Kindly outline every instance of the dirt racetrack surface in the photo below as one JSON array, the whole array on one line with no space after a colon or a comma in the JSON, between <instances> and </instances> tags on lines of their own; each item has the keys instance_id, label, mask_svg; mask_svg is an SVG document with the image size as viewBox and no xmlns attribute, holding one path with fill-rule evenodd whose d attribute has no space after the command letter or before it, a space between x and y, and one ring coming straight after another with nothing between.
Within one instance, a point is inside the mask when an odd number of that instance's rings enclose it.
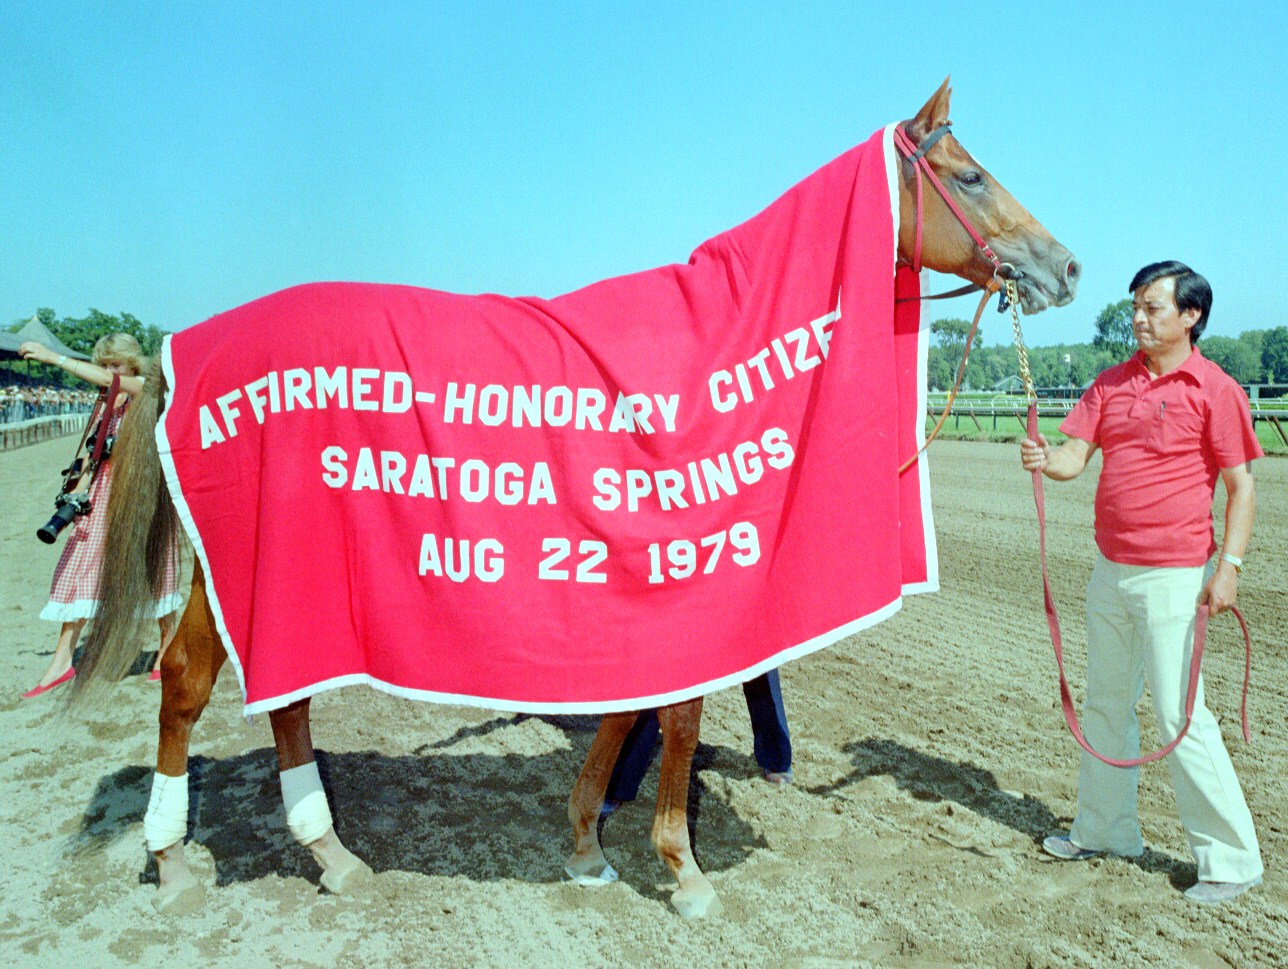
<instances>
[{"instance_id":1,"label":"dirt racetrack surface","mask_svg":"<svg viewBox=\"0 0 1288 969\"><path fill-rule=\"evenodd\" d=\"M1239 738L1238 699L1244 659L1232 619L1215 619L1205 669L1208 703L1217 714L1257 823L1267 870L1265 885L1227 906L1197 907L1180 894L1196 878L1163 763L1142 769L1140 812L1148 849L1142 859L1060 863L1041 855L1039 839L1068 825L1074 811L1077 749L1063 726L1043 613L1032 500L1012 445L947 442L932 445L931 461L942 592L911 598L892 620L782 670L795 749L795 786L771 786L758 777L741 690L708 697L690 802L696 852L725 904L718 919L684 922L669 907L670 879L648 843L656 768L640 795L604 825L605 850L623 880L601 889L578 889L561 870L571 845L565 802L594 732L594 718L524 716L411 703L359 688L324 694L313 703L313 733L340 835L377 873L361 897L335 897L318 888L316 867L285 830L268 719L242 720L235 678L226 674L194 735L189 855L208 892L204 911L160 919L150 905L156 877L141 838L155 755L159 687L146 679L147 654L102 710L60 718L57 694L20 702L49 660L57 626L38 620L58 552L35 541L71 443L64 439L0 455L2 583L0 587L0 853L6 873L0 908L0 947L9 966L93 967L188 965L253 967L562 966L1094 966L1243 967L1288 965L1288 724L1286 720L1284 587L1288 580L1288 460L1258 462L1259 515L1239 599L1255 634L1250 747ZM1097 463L1082 481L1048 486L1052 569L1065 622L1071 677L1080 704L1083 654L1081 599L1095 552L1089 524ZM1141 707L1146 743L1156 740L1147 699Z\"/></svg>"}]
</instances>

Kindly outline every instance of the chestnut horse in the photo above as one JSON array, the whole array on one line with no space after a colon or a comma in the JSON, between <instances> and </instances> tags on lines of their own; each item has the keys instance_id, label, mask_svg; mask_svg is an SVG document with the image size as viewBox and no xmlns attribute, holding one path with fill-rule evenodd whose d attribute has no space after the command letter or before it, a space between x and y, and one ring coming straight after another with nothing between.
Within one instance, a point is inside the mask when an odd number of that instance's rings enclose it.
<instances>
[{"instance_id":1,"label":"chestnut horse","mask_svg":"<svg viewBox=\"0 0 1288 969\"><path fill-rule=\"evenodd\" d=\"M1030 313L1073 300L1080 269L1075 259L962 148L947 129L950 92L947 80L902 130L921 153L906 147L901 171L898 257L994 289L999 273L1016 282L1022 308ZM117 482L108 512L108 541L101 607L74 683L73 703L98 695L128 668L137 648L138 603L148 598L161 550L173 537L176 518L163 481L152 429L160 412L160 374L150 378L116 449ZM186 777L190 733L205 706L226 656L209 604L200 564L194 568L191 596L173 642L161 661L162 695L156 783L144 830L158 865L159 886L153 902L158 911L178 913L200 905L204 890L185 863ZM659 716L664 745L652 843L679 883L671 901L683 916L716 914L721 903L692 855L686 809L692 759L698 741L702 697L661 708ZM579 884L603 884L618 877L603 855L596 824L615 759L637 713L605 714L568 802L575 846L565 869ZM336 894L355 891L372 872L338 840L320 784L292 795L293 779L282 779L291 831L321 865L321 885ZM312 770L314 755L309 722L309 699L270 712L280 770L295 779ZM954 203L945 202L936 191L922 190L915 157L920 153ZM184 788L181 797L164 793L168 778ZM298 823L299 804L309 802L309 823Z\"/></svg>"}]
</instances>

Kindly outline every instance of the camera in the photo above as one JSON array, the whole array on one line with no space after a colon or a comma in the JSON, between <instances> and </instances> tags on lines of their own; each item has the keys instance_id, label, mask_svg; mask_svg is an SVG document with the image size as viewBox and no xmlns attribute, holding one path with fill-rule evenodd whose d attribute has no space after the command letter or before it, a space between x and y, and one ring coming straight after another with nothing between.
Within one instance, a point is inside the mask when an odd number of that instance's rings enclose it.
<instances>
[{"instance_id":1,"label":"camera","mask_svg":"<svg viewBox=\"0 0 1288 969\"><path fill-rule=\"evenodd\" d=\"M104 440L102 453L99 459L102 463L110 458L116 439L116 435L108 435ZM85 446L88 453L92 454L97 444L97 439L100 432L100 428L96 426L94 430L87 439Z\"/></svg>"},{"instance_id":2,"label":"camera","mask_svg":"<svg viewBox=\"0 0 1288 969\"><path fill-rule=\"evenodd\" d=\"M37 530L37 537L46 544L53 544L62 530L77 516L87 514L91 509L91 502L86 494L79 492L61 494L55 499L56 511L46 524Z\"/></svg>"}]
</instances>

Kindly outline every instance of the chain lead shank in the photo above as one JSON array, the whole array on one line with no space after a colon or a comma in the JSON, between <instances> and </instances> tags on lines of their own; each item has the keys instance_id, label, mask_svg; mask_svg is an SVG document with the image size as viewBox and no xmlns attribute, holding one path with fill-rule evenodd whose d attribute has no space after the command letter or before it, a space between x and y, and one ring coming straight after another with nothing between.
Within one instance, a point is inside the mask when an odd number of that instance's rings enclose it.
<instances>
[{"instance_id":1,"label":"chain lead shank","mask_svg":"<svg viewBox=\"0 0 1288 969\"><path fill-rule=\"evenodd\" d=\"M1014 340L1018 361L1019 375L1021 379L1027 399L1031 402L1036 402L1037 396L1033 381L1026 347L1022 333L1018 310L1019 297L1016 285L1013 280L1008 279L1004 282L1006 293L1006 297L1011 314Z\"/></svg>"}]
</instances>

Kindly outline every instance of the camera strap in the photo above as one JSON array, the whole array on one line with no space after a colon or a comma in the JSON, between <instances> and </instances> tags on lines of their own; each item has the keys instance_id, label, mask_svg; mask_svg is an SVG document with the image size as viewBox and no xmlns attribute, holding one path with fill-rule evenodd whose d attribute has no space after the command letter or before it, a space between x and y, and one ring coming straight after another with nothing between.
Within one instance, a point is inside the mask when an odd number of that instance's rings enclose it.
<instances>
[{"instance_id":1,"label":"camera strap","mask_svg":"<svg viewBox=\"0 0 1288 969\"><path fill-rule=\"evenodd\" d=\"M72 460L63 473L63 492L70 491L73 485L82 475L76 473L76 466L80 459L81 451L85 451L85 444L98 422L98 417L103 411L103 403L107 398L107 388L98 391L98 397L85 420L85 429L81 431L81 438L72 454Z\"/></svg>"},{"instance_id":2,"label":"camera strap","mask_svg":"<svg viewBox=\"0 0 1288 969\"><path fill-rule=\"evenodd\" d=\"M84 448L92 430L95 426L104 404L108 388L103 388L100 392L88 417L83 429L82 436L73 454L73 464Z\"/></svg>"},{"instance_id":3,"label":"camera strap","mask_svg":"<svg viewBox=\"0 0 1288 969\"><path fill-rule=\"evenodd\" d=\"M103 402L103 411L99 421L100 432L95 435L94 449L90 459L91 475L99 465L108 435L114 407L118 392L120 380L119 375L113 374L112 379Z\"/></svg>"}]
</instances>

